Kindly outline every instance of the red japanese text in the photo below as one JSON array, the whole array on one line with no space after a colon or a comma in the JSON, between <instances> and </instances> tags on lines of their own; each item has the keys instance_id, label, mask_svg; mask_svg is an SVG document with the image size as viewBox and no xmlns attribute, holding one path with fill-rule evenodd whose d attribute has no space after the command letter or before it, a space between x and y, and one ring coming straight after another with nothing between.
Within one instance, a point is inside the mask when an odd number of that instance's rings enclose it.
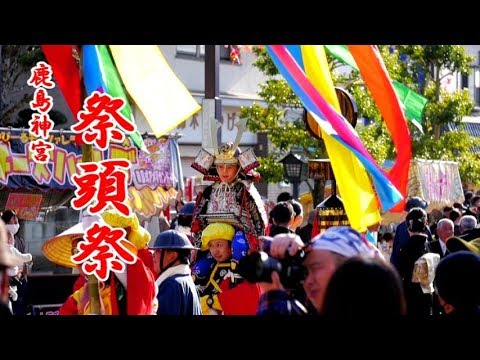
<instances>
[{"instance_id":1,"label":"red japanese text","mask_svg":"<svg viewBox=\"0 0 480 360\"><path fill-rule=\"evenodd\" d=\"M28 122L29 126L29 133L44 140L48 139L49 135L55 124L50 118L48 113L53 106L53 99L44 88L52 89L55 85L52 81L53 72L51 66L41 60L31 70L31 76L27 82L27 84L36 88L34 95L34 99L30 102L30 108L34 111L38 111L41 113L33 113L30 121ZM54 149L54 145L39 139L29 144L29 149L33 159L36 163L45 164L49 162L50 158L50 151Z\"/></svg>"},{"instance_id":2,"label":"red japanese text","mask_svg":"<svg viewBox=\"0 0 480 360\"><path fill-rule=\"evenodd\" d=\"M77 246L78 252L71 257L72 262L81 266L84 273L88 275L94 274L100 281L104 281L108 279L111 271L122 273L125 269L125 264L133 264L136 260L136 254L132 253L125 245L130 243L125 239L126 235L126 230L121 228L115 229L107 224L101 224L95 221L86 231L84 238L85 241L80 241Z\"/></svg>"},{"instance_id":3,"label":"red japanese text","mask_svg":"<svg viewBox=\"0 0 480 360\"><path fill-rule=\"evenodd\" d=\"M32 159L37 163L43 164L47 164L49 162L50 158L50 152L54 149L54 145L48 142L46 142L40 139L37 140L29 143L29 150L32 154Z\"/></svg>"},{"instance_id":4,"label":"red japanese text","mask_svg":"<svg viewBox=\"0 0 480 360\"><path fill-rule=\"evenodd\" d=\"M44 139L48 139L50 131L54 128L54 122L50 118L48 114L37 114L32 114L32 119L28 121L29 127L29 132L37 137L40 137Z\"/></svg>"},{"instance_id":5,"label":"red japanese text","mask_svg":"<svg viewBox=\"0 0 480 360\"><path fill-rule=\"evenodd\" d=\"M101 213L109 204L125 216L131 215L131 208L125 204L127 197L127 186L130 181L130 175L131 162L127 160L119 159L113 160L105 160L101 162L90 162L78 164L79 174L72 175L71 180L77 188L75 191L76 198L72 199L71 204L74 209L80 210L91 204L88 208L90 213Z\"/></svg>"},{"instance_id":6,"label":"red japanese text","mask_svg":"<svg viewBox=\"0 0 480 360\"><path fill-rule=\"evenodd\" d=\"M50 111L53 106L53 97L49 96L46 90L42 88L37 88L35 91L34 95L34 99L29 103L32 110L37 110L43 113L46 113Z\"/></svg>"},{"instance_id":7,"label":"red japanese text","mask_svg":"<svg viewBox=\"0 0 480 360\"><path fill-rule=\"evenodd\" d=\"M43 87L49 89L55 88L55 84L52 81L52 77L53 73L50 65L42 61L37 62L36 66L31 69L31 75L27 83L27 84L36 88Z\"/></svg>"},{"instance_id":8,"label":"red japanese text","mask_svg":"<svg viewBox=\"0 0 480 360\"><path fill-rule=\"evenodd\" d=\"M83 106L84 110L79 112L77 116L78 122L71 127L72 131L80 135L83 142L90 144L94 144L101 150L106 150L110 142L122 143L125 138L125 133L130 133L136 131L136 125L132 123L120 113L121 110L125 104L124 100L120 98L114 98L107 94L94 91L90 96L86 98ZM119 127L123 132L115 128Z\"/></svg>"}]
</instances>

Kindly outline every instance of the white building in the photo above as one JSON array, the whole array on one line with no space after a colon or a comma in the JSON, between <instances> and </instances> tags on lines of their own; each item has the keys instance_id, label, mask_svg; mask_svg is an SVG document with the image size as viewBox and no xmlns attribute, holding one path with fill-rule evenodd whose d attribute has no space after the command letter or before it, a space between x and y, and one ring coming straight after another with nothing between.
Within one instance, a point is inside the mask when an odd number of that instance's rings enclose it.
<instances>
[{"instance_id":1,"label":"white building","mask_svg":"<svg viewBox=\"0 0 480 360\"><path fill-rule=\"evenodd\" d=\"M474 113L480 112L480 45L464 45L466 50L469 55L473 55L475 58L471 66L473 71L470 75L466 76L459 75L460 79L459 88L468 88L470 92L472 98L475 102L475 106Z\"/></svg>"},{"instance_id":2,"label":"white building","mask_svg":"<svg viewBox=\"0 0 480 360\"><path fill-rule=\"evenodd\" d=\"M219 76L219 96L221 100L223 123L221 130L221 142L234 141L238 129L234 126L239 119L241 108L249 106L256 102L262 103L262 99L257 94L259 90L259 85L265 82L266 78L253 64L255 55L247 50L241 52L241 64L231 62L229 55L229 48L219 44L220 53ZM162 53L174 72L198 102L201 106L205 97L205 45L159 45ZM200 173L191 167L191 164L201 148L202 144L202 109L171 132L183 135L178 140L182 162L183 174L186 179L197 177L197 182L200 178ZM266 137L246 131L243 135L240 146L243 151L252 146L258 156L266 144ZM290 186L282 187L282 184L268 186L264 184L256 184L257 188L261 194L273 200L282 191L291 191ZM134 115L140 132L151 131L143 115L136 109Z\"/></svg>"}]
</instances>

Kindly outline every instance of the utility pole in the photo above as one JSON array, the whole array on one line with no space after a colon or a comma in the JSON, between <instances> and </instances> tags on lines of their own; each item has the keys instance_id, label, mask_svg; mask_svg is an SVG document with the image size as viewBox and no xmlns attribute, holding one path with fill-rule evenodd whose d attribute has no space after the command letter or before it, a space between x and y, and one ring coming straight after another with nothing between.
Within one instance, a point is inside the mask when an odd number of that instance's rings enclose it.
<instances>
[{"instance_id":1,"label":"utility pole","mask_svg":"<svg viewBox=\"0 0 480 360\"><path fill-rule=\"evenodd\" d=\"M100 298L99 282L97 278L94 274L87 275L89 292L90 306L90 315L103 315L102 310L102 306ZM82 163L89 162L93 161L93 144L82 144Z\"/></svg>"},{"instance_id":2,"label":"utility pole","mask_svg":"<svg viewBox=\"0 0 480 360\"><path fill-rule=\"evenodd\" d=\"M219 96L219 74L220 52L219 45L205 45L205 94L202 109L202 147L206 149L212 149L211 128L212 124L210 119L214 118L223 123L221 107L221 100ZM221 132L218 132L217 137L217 144L221 144Z\"/></svg>"}]
</instances>

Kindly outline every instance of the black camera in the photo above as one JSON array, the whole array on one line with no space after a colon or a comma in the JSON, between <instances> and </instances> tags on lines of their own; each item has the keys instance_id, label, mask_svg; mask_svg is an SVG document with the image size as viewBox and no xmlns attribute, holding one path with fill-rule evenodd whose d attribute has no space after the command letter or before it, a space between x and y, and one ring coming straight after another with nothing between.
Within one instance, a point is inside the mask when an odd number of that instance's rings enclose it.
<instances>
[{"instance_id":1,"label":"black camera","mask_svg":"<svg viewBox=\"0 0 480 360\"><path fill-rule=\"evenodd\" d=\"M262 282L272 282L271 277L271 273L276 270L279 274L280 280L283 286L287 289L294 289L299 287L303 282L306 276L306 270L302 263L305 258L305 252L301 249L293 256L288 253L288 251L283 259L279 259L272 257L268 254L269 246L264 246L265 253L262 251L250 254L242 258L239 263L238 271L241 276L251 283Z\"/></svg>"}]
</instances>

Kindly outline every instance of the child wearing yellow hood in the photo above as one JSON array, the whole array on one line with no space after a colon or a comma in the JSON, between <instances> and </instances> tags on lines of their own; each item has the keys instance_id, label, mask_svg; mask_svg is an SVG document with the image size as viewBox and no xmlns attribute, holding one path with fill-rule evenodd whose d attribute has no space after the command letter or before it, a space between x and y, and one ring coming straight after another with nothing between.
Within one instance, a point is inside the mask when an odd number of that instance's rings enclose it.
<instances>
[{"instance_id":1,"label":"child wearing yellow hood","mask_svg":"<svg viewBox=\"0 0 480 360\"><path fill-rule=\"evenodd\" d=\"M195 282L199 291L203 315L221 314L228 315L255 315L260 296L260 289L258 285L249 283L240 276L236 270L236 262L232 260L232 242L236 234L235 228L229 224L219 222L210 224L202 231L202 251L208 250L212 259L210 268L200 269L194 265L192 273ZM207 284L202 286L201 278L208 278ZM206 271L206 276L202 273Z\"/></svg>"}]
</instances>

